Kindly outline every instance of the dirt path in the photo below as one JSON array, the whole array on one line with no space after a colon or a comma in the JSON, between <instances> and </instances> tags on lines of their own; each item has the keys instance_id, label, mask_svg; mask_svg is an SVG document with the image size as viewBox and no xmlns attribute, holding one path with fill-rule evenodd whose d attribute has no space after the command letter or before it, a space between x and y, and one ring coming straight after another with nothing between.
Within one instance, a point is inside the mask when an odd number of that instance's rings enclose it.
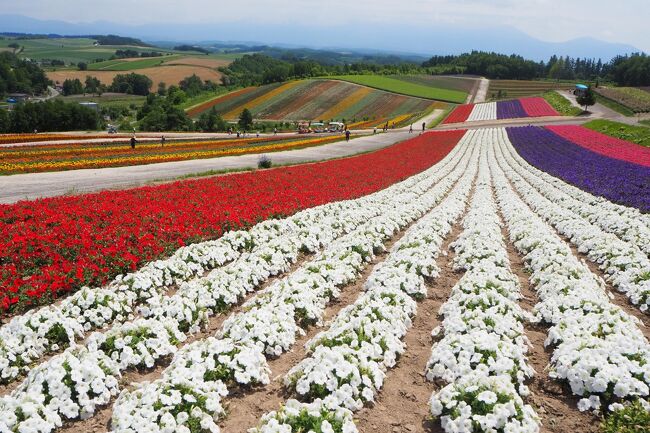
<instances>
[{"instance_id":1,"label":"dirt path","mask_svg":"<svg viewBox=\"0 0 650 433\"><path fill-rule=\"evenodd\" d=\"M111 189L120 189L142 185L159 180L171 180L187 175L211 171L242 170L257 167L259 154L244 155L133 166L96 169L86 169L56 172L21 174L9 176L0 176L0 203L13 203L17 201L71 194L78 194ZM387 147L414 136L403 131L396 131L388 133L366 136L354 139L349 142L343 141L307 148L270 153L268 154L274 165L297 164L346 157Z\"/></svg>"},{"instance_id":2,"label":"dirt path","mask_svg":"<svg viewBox=\"0 0 650 433\"><path fill-rule=\"evenodd\" d=\"M390 432L397 433L405 432L409 433L442 432L440 425L429 420L428 402L437 385L426 380L424 373L427 362L430 356L433 342L430 332L440 323L438 312L441 306L448 298L452 288L460 278L461 274L453 271L451 263L455 253L450 252L439 257L438 262L441 271L440 276L428 285L428 297L418 304L417 314L413 321L413 325L404 339L407 348L395 367L387 372L386 379L374 406L364 408L355 415L356 423L360 433ZM441 251L449 251L449 245L463 230L461 224L457 222L443 244Z\"/></svg>"},{"instance_id":3,"label":"dirt path","mask_svg":"<svg viewBox=\"0 0 650 433\"><path fill-rule=\"evenodd\" d=\"M489 80L485 78L481 78L480 81L478 89L474 95L472 102L475 103L482 103L486 101L490 82Z\"/></svg>"}]
</instances>

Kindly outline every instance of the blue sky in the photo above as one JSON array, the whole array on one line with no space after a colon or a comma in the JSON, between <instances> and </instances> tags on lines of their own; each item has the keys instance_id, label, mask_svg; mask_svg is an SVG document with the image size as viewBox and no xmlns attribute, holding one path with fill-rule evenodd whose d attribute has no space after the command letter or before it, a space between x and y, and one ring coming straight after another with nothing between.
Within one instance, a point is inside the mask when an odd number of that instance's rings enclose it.
<instances>
[{"instance_id":1,"label":"blue sky","mask_svg":"<svg viewBox=\"0 0 650 433\"><path fill-rule=\"evenodd\" d=\"M0 12L6 14L20 14L35 18L78 22L109 21L133 25L177 22L182 23L212 24L240 22L244 25L265 24L276 25L301 23L319 27L374 24L382 26L393 23L406 24L416 27L428 26L485 27L513 27L531 36L546 41L558 42L580 37L591 37L610 42L626 43L650 52L650 8L647 0L456 0L275 0L228 0L113 0L109 1L87 0L0 0Z\"/></svg>"}]
</instances>

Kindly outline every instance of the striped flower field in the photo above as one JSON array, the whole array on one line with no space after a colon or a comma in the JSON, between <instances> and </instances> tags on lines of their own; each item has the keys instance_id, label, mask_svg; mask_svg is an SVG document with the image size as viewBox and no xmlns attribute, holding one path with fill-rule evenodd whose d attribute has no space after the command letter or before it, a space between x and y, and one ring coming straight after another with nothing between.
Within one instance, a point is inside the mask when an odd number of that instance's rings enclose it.
<instances>
[{"instance_id":1,"label":"striped flower field","mask_svg":"<svg viewBox=\"0 0 650 433\"><path fill-rule=\"evenodd\" d=\"M649 167L604 153L605 138L577 129L522 127L428 132L380 151L332 161L74 197L64 197L0 206L0 271L5 310L11 311L0 327L0 433L146 432L155 433L367 433L371 432L450 433L647 433L650 417L650 220L642 200L624 202L603 193L612 179L606 168L610 165L622 180L635 185L634 196L649 197L647 177ZM623 156L629 159L635 148L624 146Z\"/></svg>"},{"instance_id":2,"label":"striped flower field","mask_svg":"<svg viewBox=\"0 0 650 433\"><path fill-rule=\"evenodd\" d=\"M455 108L443 122L444 124L448 124L468 122L523 118L534 117L560 116L542 97L529 97L512 100L493 102L474 104L464 104Z\"/></svg>"},{"instance_id":3,"label":"striped flower field","mask_svg":"<svg viewBox=\"0 0 650 433\"><path fill-rule=\"evenodd\" d=\"M379 119L391 119L399 116L430 111L433 107L444 106L444 103L386 92L341 81L327 80L301 80L244 89L207 102L190 110L189 115L194 116L214 107L226 120L236 120L243 109L248 108L256 119L282 121L344 121L351 123Z\"/></svg>"}]
</instances>

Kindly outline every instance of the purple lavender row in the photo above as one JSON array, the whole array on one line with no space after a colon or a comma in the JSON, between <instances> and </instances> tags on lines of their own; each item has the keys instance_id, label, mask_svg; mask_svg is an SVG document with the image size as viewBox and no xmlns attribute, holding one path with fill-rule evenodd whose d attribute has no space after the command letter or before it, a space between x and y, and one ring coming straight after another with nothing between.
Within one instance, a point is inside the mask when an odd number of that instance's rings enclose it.
<instances>
[{"instance_id":1,"label":"purple lavender row","mask_svg":"<svg viewBox=\"0 0 650 433\"><path fill-rule=\"evenodd\" d=\"M497 102L497 119L502 119L521 118L530 117L527 113L519 100L511 100L509 101L501 101Z\"/></svg>"},{"instance_id":2,"label":"purple lavender row","mask_svg":"<svg viewBox=\"0 0 650 433\"><path fill-rule=\"evenodd\" d=\"M650 212L650 168L598 154L573 143L542 127L526 126L528 127L507 128L508 135L517 152L528 162L539 169L595 195L602 196L613 202L637 208L644 212Z\"/></svg>"}]
</instances>

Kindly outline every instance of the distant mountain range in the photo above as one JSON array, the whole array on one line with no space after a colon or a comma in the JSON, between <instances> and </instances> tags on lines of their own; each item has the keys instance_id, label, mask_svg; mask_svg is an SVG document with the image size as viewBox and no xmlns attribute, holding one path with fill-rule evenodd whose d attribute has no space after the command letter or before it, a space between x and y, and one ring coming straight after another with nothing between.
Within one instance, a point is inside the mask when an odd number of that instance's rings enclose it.
<instances>
[{"instance_id":1,"label":"distant mountain range","mask_svg":"<svg viewBox=\"0 0 650 433\"><path fill-rule=\"evenodd\" d=\"M399 23L391 26L360 23L353 25L338 25L326 27L303 25L287 25L234 22L211 24L161 24L127 25L104 21L89 23L74 23L50 20L40 20L20 15L0 15L0 28L4 32L16 32L46 34L51 33L71 35L100 34L115 34L134 37L149 41L162 41L192 43L207 41L236 42L245 45L269 45L282 47L327 49L332 50L353 50L358 52L430 56L436 54L457 54L474 50L493 51L506 54L518 54L534 60L547 60L552 54L575 57L600 58L605 62L616 55L642 51L630 45L607 42L587 37L557 43L543 41L532 37L516 29L508 27L473 29L445 26L420 27Z\"/></svg>"}]
</instances>

